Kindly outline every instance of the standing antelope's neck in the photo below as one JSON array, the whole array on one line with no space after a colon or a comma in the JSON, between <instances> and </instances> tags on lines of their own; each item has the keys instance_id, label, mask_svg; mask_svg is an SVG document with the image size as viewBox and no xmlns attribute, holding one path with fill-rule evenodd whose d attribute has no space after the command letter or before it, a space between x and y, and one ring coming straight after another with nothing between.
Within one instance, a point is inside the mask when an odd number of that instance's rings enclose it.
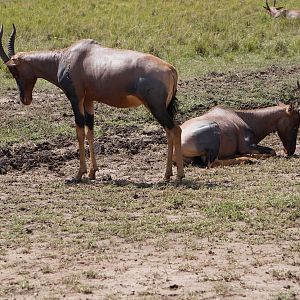
<instances>
[{"instance_id":1,"label":"standing antelope's neck","mask_svg":"<svg viewBox=\"0 0 300 300\"><path fill-rule=\"evenodd\" d=\"M260 109L250 110L237 110L236 112L249 126L254 132L255 136L255 143L259 143L263 139L269 134L278 130L278 122L285 110L284 108L277 106L273 107L269 107Z\"/></svg>"},{"instance_id":2,"label":"standing antelope's neck","mask_svg":"<svg viewBox=\"0 0 300 300\"><path fill-rule=\"evenodd\" d=\"M39 51L35 52L28 52L23 54L23 57L26 61L32 68L37 78L42 78L56 85L58 85L57 73L58 73L59 63L61 59L62 55L62 51Z\"/></svg>"}]
</instances>

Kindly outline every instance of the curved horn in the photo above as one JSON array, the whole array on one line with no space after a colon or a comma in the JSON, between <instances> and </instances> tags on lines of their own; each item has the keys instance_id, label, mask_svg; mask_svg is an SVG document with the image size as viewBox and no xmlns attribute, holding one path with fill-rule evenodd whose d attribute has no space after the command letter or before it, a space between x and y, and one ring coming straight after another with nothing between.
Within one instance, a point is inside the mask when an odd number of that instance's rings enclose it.
<instances>
[{"instance_id":1,"label":"curved horn","mask_svg":"<svg viewBox=\"0 0 300 300\"><path fill-rule=\"evenodd\" d=\"M13 29L9 39L8 46L8 57L10 58L15 54L14 45L16 33L16 29L14 23L13 25Z\"/></svg>"},{"instance_id":2,"label":"curved horn","mask_svg":"<svg viewBox=\"0 0 300 300\"><path fill-rule=\"evenodd\" d=\"M270 10L270 7L267 0L266 1L266 7L264 7L268 10Z\"/></svg>"},{"instance_id":3,"label":"curved horn","mask_svg":"<svg viewBox=\"0 0 300 300\"><path fill-rule=\"evenodd\" d=\"M3 48L2 42L3 30L3 25L1 25L0 34L0 53L1 59L2 59L5 64L9 59L5 52Z\"/></svg>"}]
</instances>

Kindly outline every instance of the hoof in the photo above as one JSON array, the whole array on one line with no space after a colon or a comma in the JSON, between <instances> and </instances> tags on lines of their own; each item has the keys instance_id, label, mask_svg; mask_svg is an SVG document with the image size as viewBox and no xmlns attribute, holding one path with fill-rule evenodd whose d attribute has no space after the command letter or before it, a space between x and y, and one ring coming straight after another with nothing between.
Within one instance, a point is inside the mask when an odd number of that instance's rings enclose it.
<instances>
[{"instance_id":1,"label":"hoof","mask_svg":"<svg viewBox=\"0 0 300 300\"><path fill-rule=\"evenodd\" d=\"M96 172L98 169L99 168L95 169L90 169L88 176L90 180L96 180Z\"/></svg>"},{"instance_id":2,"label":"hoof","mask_svg":"<svg viewBox=\"0 0 300 300\"><path fill-rule=\"evenodd\" d=\"M78 179L74 177L70 178L65 179L65 184L77 184L81 182L81 179Z\"/></svg>"},{"instance_id":3,"label":"hoof","mask_svg":"<svg viewBox=\"0 0 300 300\"><path fill-rule=\"evenodd\" d=\"M89 174L88 176L90 180L96 180L96 177L94 172L93 174Z\"/></svg>"},{"instance_id":4,"label":"hoof","mask_svg":"<svg viewBox=\"0 0 300 300\"><path fill-rule=\"evenodd\" d=\"M171 176L169 176L165 175L164 178L164 182L170 182L170 180Z\"/></svg>"},{"instance_id":5,"label":"hoof","mask_svg":"<svg viewBox=\"0 0 300 300\"><path fill-rule=\"evenodd\" d=\"M178 183L182 183L182 179L186 176L184 175L182 176L177 176L175 182Z\"/></svg>"},{"instance_id":6,"label":"hoof","mask_svg":"<svg viewBox=\"0 0 300 300\"><path fill-rule=\"evenodd\" d=\"M171 177L173 176L173 172L172 171L170 172L166 172L164 176L164 180L165 182L169 182Z\"/></svg>"}]
</instances>

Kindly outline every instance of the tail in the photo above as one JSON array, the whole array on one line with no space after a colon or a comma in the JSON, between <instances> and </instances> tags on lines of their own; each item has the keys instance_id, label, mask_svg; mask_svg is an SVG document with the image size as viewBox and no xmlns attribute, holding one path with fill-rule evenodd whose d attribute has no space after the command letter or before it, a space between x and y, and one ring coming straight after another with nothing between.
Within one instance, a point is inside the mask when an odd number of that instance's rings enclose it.
<instances>
[{"instance_id":1,"label":"tail","mask_svg":"<svg viewBox=\"0 0 300 300\"><path fill-rule=\"evenodd\" d=\"M172 119L173 121L178 110L178 100L175 95L176 93L176 91L172 99L167 108L168 113Z\"/></svg>"},{"instance_id":2,"label":"tail","mask_svg":"<svg viewBox=\"0 0 300 300\"><path fill-rule=\"evenodd\" d=\"M170 66L172 71L173 83L173 95L171 100L167 108L167 110L169 114L172 119L173 121L178 110L178 99L176 98L177 88L177 79L178 77L176 69L172 66Z\"/></svg>"}]
</instances>

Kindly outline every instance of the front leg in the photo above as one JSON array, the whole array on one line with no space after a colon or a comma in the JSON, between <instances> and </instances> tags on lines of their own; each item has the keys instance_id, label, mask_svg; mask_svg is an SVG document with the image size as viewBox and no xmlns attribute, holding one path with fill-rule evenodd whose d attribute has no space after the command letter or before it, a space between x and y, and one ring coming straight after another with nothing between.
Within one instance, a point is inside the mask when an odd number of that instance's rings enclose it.
<instances>
[{"instance_id":1,"label":"front leg","mask_svg":"<svg viewBox=\"0 0 300 300\"><path fill-rule=\"evenodd\" d=\"M250 150L249 154L256 154L263 155L276 156L276 153L274 149L267 147L254 144L253 144L251 145L250 146Z\"/></svg>"},{"instance_id":2,"label":"front leg","mask_svg":"<svg viewBox=\"0 0 300 300\"><path fill-rule=\"evenodd\" d=\"M79 146L79 150L80 164L79 169L74 177L70 179L67 179L67 183L80 182L82 178L83 174L87 173L87 168L85 154L85 147L84 143L85 139L84 122L84 116L80 113L77 112L75 115L76 131L77 138Z\"/></svg>"},{"instance_id":3,"label":"front leg","mask_svg":"<svg viewBox=\"0 0 300 300\"><path fill-rule=\"evenodd\" d=\"M90 168L89 173L88 175L91 180L95 180L95 175L98 168L95 155L94 144L94 130L93 132L94 124L94 108L93 103L92 101L88 101L84 103L85 113L85 122L87 129L87 131L86 136L89 144L90 156Z\"/></svg>"},{"instance_id":4,"label":"front leg","mask_svg":"<svg viewBox=\"0 0 300 300\"><path fill-rule=\"evenodd\" d=\"M76 126L77 137L79 145L80 164L80 166L75 178L76 181L81 181L82 177L82 175L86 173L87 171L86 161L85 156L85 149L84 145L85 135L84 128L82 128L78 126Z\"/></svg>"},{"instance_id":5,"label":"front leg","mask_svg":"<svg viewBox=\"0 0 300 300\"><path fill-rule=\"evenodd\" d=\"M84 131L85 119L83 113L80 111L83 111L83 104L82 104L83 100L82 100L80 104L82 105L75 105L74 106L72 102L72 107L74 112L75 117L76 129L76 133L79 146L80 165L77 173L73 179L70 180L76 182L77 182L81 181L83 174L87 173L87 168L85 154L85 144L84 146L85 138L85 129Z\"/></svg>"},{"instance_id":6,"label":"front leg","mask_svg":"<svg viewBox=\"0 0 300 300\"><path fill-rule=\"evenodd\" d=\"M239 153L243 155L246 154L252 154L265 155L275 156L276 154L275 150L271 148L263 146L258 145L254 143L254 133L251 129L247 128L241 136L239 144Z\"/></svg>"},{"instance_id":7,"label":"front leg","mask_svg":"<svg viewBox=\"0 0 300 300\"><path fill-rule=\"evenodd\" d=\"M67 65L63 65L59 71L58 79L60 86L65 93L68 99L70 100L75 119L77 139L79 145L80 165L79 169L77 173L74 177L66 182L77 182L81 180L83 174L87 172L87 169L85 157L85 149L84 145L85 137L85 133L84 128L85 124L84 107L83 102L84 104L84 97L82 92L82 96L78 95L73 84L69 71L70 67Z\"/></svg>"}]
</instances>

